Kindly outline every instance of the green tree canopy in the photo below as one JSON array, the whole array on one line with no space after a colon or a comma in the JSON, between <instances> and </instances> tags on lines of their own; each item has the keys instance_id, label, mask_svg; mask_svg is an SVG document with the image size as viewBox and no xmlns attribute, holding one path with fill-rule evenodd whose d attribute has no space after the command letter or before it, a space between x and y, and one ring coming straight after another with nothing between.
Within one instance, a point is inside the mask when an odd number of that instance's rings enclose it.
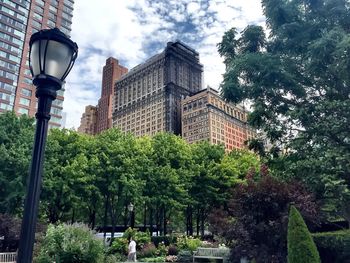
<instances>
[{"instance_id":1,"label":"green tree canopy","mask_svg":"<svg viewBox=\"0 0 350 263\"><path fill-rule=\"evenodd\" d=\"M22 203L24 199L26 180L29 174L29 166L31 158L32 147L34 139L34 119L23 115L17 117L14 112L8 112L0 114L0 213L21 214L22 208Z\"/></svg>"},{"instance_id":2,"label":"green tree canopy","mask_svg":"<svg viewBox=\"0 0 350 263\"><path fill-rule=\"evenodd\" d=\"M289 0L263 0L262 4L270 34L267 39L261 26L248 26L239 36L234 29L227 31L218 47L220 54L224 57L227 69L221 86L223 95L233 102L249 101L253 109L249 117L250 124L262 131L275 146L288 152L288 157L283 159L284 165L279 164L281 160L277 159L282 176L292 177L304 180L317 194L320 198L328 199L331 195L333 199L348 200L347 188L349 184L350 166L349 162L350 154L350 79L348 74L350 66L350 2L343 0L323 0L311 1ZM345 191L333 198L339 190L339 182ZM252 147L261 151L261 146L255 141ZM333 211L339 210L340 202L333 204ZM338 182L336 187L328 183L330 179ZM272 149L276 154L276 148Z\"/></svg>"}]
</instances>

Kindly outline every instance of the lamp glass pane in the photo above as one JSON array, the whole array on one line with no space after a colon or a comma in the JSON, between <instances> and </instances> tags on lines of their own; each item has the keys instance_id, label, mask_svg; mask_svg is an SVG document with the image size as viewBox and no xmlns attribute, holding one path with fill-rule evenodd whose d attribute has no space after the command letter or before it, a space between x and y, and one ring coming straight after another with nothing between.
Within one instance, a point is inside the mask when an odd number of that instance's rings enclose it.
<instances>
[{"instance_id":1,"label":"lamp glass pane","mask_svg":"<svg viewBox=\"0 0 350 263\"><path fill-rule=\"evenodd\" d=\"M62 77L71 64L71 60L73 53L73 51L66 45L56 41L50 40L48 44L46 55L45 72L45 74L55 77L62 80L63 81Z\"/></svg>"},{"instance_id":2,"label":"lamp glass pane","mask_svg":"<svg viewBox=\"0 0 350 263\"><path fill-rule=\"evenodd\" d=\"M32 67L34 75L33 78L41 73L40 69L43 69L43 65L45 53L45 48L47 44L47 40L38 40L33 43L32 46L30 57L30 63ZM40 58L41 60L39 62L39 47L41 48L40 51ZM40 43L41 41L41 46L39 45Z\"/></svg>"},{"instance_id":3,"label":"lamp glass pane","mask_svg":"<svg viewBox=\"0 0 350 263\"><path fill-rule=\"evenodd\" d=\"M41 41L35 41L32 45L31 49L30 58L30 64L32 68L34 76L40 74L39 54L39 42Z\"/></svg>"}]
</instances>

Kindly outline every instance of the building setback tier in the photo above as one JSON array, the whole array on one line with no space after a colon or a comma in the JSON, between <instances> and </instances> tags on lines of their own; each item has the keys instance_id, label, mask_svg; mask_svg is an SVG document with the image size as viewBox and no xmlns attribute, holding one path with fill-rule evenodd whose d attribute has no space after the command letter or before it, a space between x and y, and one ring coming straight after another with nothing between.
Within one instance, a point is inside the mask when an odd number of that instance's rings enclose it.
<instances>
[{"instance_id":1,"label":"building setback tier","mask_svg":"<svg viewBox=\"0 0 350 263\"><path fill-rule=\"evenodd\" d=\"M199 62L199 54L191 48L179 41L168 43L164 51L159 54L152 57L144 63L139 65L132 69L119 80L115 85L115 91L113 121L113 126L118 128L126 132L133 132L136 136L149 135L154 135L155 133L164 131L176 134L181 134L181 100L186 97L198 92L202 87L202 75L203 67Z\"/></svg>"}]
</instances>

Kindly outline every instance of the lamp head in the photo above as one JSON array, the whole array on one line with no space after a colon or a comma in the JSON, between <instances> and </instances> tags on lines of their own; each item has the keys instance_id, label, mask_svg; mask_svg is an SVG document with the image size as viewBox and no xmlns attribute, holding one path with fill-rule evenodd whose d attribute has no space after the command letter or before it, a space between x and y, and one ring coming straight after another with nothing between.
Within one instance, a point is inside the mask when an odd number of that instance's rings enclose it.
<instances>
[{"instance_id":1,"label":"lamp head","mask_svg":"<svg viewBox=\"0 0 350 263\"><path fill-rule=\"evenodd\" d=\"M134 208L134 206L131 202L128 206L129 213L130 212L132 212Z\"/></svg>"},{"instance_id":2,"label":"lamp head","mask_svg":"<svg viewBox=\"0 0 350 263\"><path fill-rule=\"evenodd\" d=\"M78 45L70 39L57 28L53 29L45 29L37 32L32 35L29 43L30 47L30 55L29 59L31 72L34 79L33 84L37 86L44 82L49 82L54 85L59 89L61 88L62 84L72 68L77 57L78 53Z\"/></svg>"}]
</instances>

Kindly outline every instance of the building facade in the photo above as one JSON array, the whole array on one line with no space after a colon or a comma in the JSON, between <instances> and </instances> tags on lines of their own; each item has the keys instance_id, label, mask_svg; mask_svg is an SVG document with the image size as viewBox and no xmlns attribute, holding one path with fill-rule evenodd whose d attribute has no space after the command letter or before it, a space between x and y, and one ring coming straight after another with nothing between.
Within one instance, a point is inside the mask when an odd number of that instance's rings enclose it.
<instances>
[{"instance_id":1,"label":"building facade","mask_svg":"<svg viewBox=\"0 0 350 263\"><path fill-rule=\"evenodd\" d=\"M197 93L192 96L185 98L182 102L182 136L188 143L193 143L206 140L213 144L220 144L224 145L227 151L245 148L244 141L256 137L256 131L247 125L247 113L244 108L224 101L219 95L217 91L210 88L208 88Z\"/></svg>"},{"instance_id":2,"label":"building facade","mask_svg":"<svg viewBox=\"0 0 350 263\"><path fill-rule=\"evenodd\" d=\"M101 97L98 102L98 107L96 128L96 132L99 133L103 131L112 127L113 100L114 94L114 85L117 80L121 78L121 76L127 73L128 69L125 67L120 65L117 59L111 57L106 60L106 64L103 68L102 83L101 93Z\"/></svg>"},{"instance_id":3,"label":"building facade","mask_svg":"<svg viewBox=\"0 0 350 263\"><path fill-rule=\"evenodd\" d=\"M113 126L118 128L126 132L131 132L137 136L150 135L164 131L176 134L181 134L181 100L185 97L193 94L202 89L202 75L203 67L199 62L199 55L196 51L179 41L175 42L169 42L163 52L150 58L144 63L139 65L132 69L118 81L116 82L115 91L113 121Z\"/></svg>"},{"instance_id":4,"label":"building facade","mask_svg":"<svg viewBox=\"0 0 350 263\"><path fill-rule=\"evenodd\" d=\"M32 34L40 30L57 27L64 33L69 36L71 29L74 0L0 0L0 112L13 110L18 114L27 114L34 117L37 106L37 100L35 96L35 88L32 84L32 78L29 67L29 41ZM60 127L62 122L62 113L64 96L64 88L58 92L57 99L53 102L49 127Z\"/></svg>"},{"instance_id":5,"label":"building facade","mask_svg":"<svg viewBox=\"0 0 350 263\"><path fill-rule=\"evenodd\" d=\"M95 135L96 133L97 112L97 107L90 105L89 105L85 107L85 111L82 115L80 125L78 128L78 132L87 134L91 135Z\"/></svg>"}]
</instances>

